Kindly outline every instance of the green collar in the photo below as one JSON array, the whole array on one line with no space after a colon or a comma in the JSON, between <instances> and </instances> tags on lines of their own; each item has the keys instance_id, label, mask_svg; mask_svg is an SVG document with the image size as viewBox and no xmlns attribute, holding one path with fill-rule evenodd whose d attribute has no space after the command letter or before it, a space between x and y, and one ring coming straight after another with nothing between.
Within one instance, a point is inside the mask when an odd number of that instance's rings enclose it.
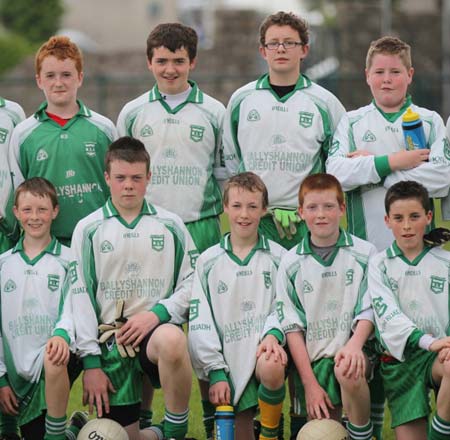
<instances>
[{"instance_id":1,"label":"green collar","mask_svg":"<svg viewBox=\"0 0 450 440\"><path fill-rule=\"evenodd\" d=\"M46 110L48 106L48 102L44 101L39 107L34 116L41 122L45 121L50 119L46 112ZM79 116L86 117L90 117L92 116L91 112L84 104L81 100L77 100L77 104L79 105L79 109L77 113L74 117Z\"/></svg>"},{"instance_id":2,"label":"green collar","mask_svg":"<svg viewBox=\"0 0 450 440\"><path fill-rule=\"evenodd\" d=\"M403 104L399 110L398 112L392 113L388 113L384 112L381 108L380 109L373 98L372 102L373 104L386 120L392 123L396 121L407 109L407 108L411 106L412 102L412 100L411 95L407 95Z\"/></svg>"},{"instance_id":3,"label":"green collar","mask_svg":"<svg viewBox=\"0 0 450 440\"><path fill-rule=\"evenodd\" d=\"M266 237L262 234L258 234L258 240L255 245L243 261L233 253L232 244L231 245L230 233L226 233L221 239L220 243L220 247L224 249L232 260L238 264L244 266L248 264L253 256L257 250L270 251L269 243Z\"/></svg>"},{"instance_id":4,"label":"green collar","mask_svg":"<svg viewBox=\"0 0 450 440\"><path fill-rule=\"evenodd\" d=\"M114 205L110 196L107 201L103 207L103 213L106 218L117 217L122 219L119 212ZM143 215L156 215L156 209L148 202L144 199L142 207L138 217L140 217Z\"/></svg>"},{"instance_id":5,"label":"green collar","mask_svg":"<svg viewBox=\"0 0 450 440\"><path fill-rule=\"evenodd\" d=\"M311 81L306 75L300 74L297 81L293 92L300 90L304 88L310 87L312 83ZM258 79L256 85L256 89L267 89L273 91L273 90L270 84L269 74L265 74L259 78Z\"/></svg>"},{"instance_id":6,"label":"green collar","mask_svg":"<svg viewBox=\"0 0 450 440\"><path fill-rule=\"evenodd\" d=\"M0 97L0 107L4 107L6 104L6 102L4 98Z\"/></svg>"},{"instance_id":7,"label":"green collar","mask_svg":"<svg viewBox=\"0 0 450 440\"><path fill-rule=\"evenodd\" d=\"M310 232L309 232L298 245L296 253L299 255L314 254L314 251L312 250L311 243ZM340 233L337 241L335 245L336 248L352 246L353 242L351 235L347 232L340 228Z\"/></svg>"},{"instance_id":8,"label":"green collar","mask_svg":"<svg viewBox=\"0 0 450 440\"><path fill-rule=\"evenodd\" d=\"M195 82L189 79L188 82L192 87L191 91L186 100L183 104L188 103L194 103L199 104L203 103L203 93ZM149 93L149 102L160 100L160 101L165 102L158 88L157 84L155 84Z\"/></svg>"},{"instance_id":9,"label":"green collar","mask_svg":"<svg viewBox=\"0 0 450 440\"><path fill-rule=\"evenodd\" d=\"M47 247L40 252L37 256L31 259L26 255L23 244L24 236L22 235L18 242L12 250L12 253L15 253L19 252L22 258L29 264L33 265L39 261L46 253L56 256L59 256L61 253L61 245L53 235L51 241L47 246Z\"/></svg>"},{"instance_id":10,"label":"green collar","mask_svg":"<svg viewBox=\"0 0 450 440\"><path fill-rule=\"evenodd\" d=\"M403 252L395 241L394 241L390 247L386 250L386 254L388 258L392 259L392 258L400 257L403 261L409 265L416 266L432 248L425 245L423 249L420 253L413 261L411 261L405 256Z\"/></svg>"}]
</instances>

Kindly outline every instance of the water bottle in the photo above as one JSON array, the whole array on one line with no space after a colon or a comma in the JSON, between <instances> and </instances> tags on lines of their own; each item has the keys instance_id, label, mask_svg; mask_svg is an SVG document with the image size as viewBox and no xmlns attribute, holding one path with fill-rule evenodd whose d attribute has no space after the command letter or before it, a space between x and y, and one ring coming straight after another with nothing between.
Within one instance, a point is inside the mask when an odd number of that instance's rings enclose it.
<instances>
[{"instance_id":1,"label":"water bottle","mask_svg":"<svg viewBox=\"0 0 450 440\"><path fill-rule=\"evenodd\" d=\"M427 146L422 122L418 113L412 111L409 107L406 112L403 116L403 120L402 124L403 132L407 150L422 149L427 148Z\"/></svg>"},{"instance_id":2,"label":"water bottle","mask_svg":"<svg viewBox=\"0 0 450 440\"><path fill-rule=\"evenodd\" d=\"M232 406L226 406L216 406L215 419L215 440L234 440L234 411Z\"/></svg>"}]
</instances>

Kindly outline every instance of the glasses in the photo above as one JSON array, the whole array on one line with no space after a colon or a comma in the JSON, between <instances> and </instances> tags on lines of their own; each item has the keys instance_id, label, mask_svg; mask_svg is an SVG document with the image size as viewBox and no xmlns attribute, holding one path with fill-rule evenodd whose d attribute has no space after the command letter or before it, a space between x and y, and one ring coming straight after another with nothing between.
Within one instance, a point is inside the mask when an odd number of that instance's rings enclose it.
<instances>
[{"instance_id":1,"label":"glasses","mask_svg":"<svg viewBox=\"0 0 450 440\"><path fill-rule=\"evenodd\" d=\"M264 44L264 47L268 49L269 50L278 50L279 46L282 46L285 50L289 50L294 48L297 46L301 46L305 44L301 42L290 41L286 41L284 42L271 42Z\"/></svg>"}]
</instances>

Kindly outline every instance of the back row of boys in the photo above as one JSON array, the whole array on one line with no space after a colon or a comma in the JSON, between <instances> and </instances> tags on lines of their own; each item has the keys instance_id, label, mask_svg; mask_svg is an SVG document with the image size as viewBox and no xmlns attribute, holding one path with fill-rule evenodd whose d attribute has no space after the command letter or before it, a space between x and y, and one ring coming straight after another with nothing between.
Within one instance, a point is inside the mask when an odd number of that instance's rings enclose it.
<instances>
[{"instance_id":1,"label":"back row of boys","mask_svg":"<svg viewBox=\"0 0 450 440\"><path fill-rule=\"evenodd\" d=\"M449 144L442 119L435 113L413 105L406 91L413 75L409 46L395 38L383 38L371 44L366 61L366 77L374 98L370 105L347 114L334 96L299 73L301 61L308 54L308 32L305 22L294 15L281 12L267 17L260 29L260 52L269 65L269 74L238 90L232 97L226 112L222 105L201 92L188 76L196 61L197 37L192 29L177 24L159 25L149 36L147 54L149 67L157 81L152 90L126 105L119 116L117 131L142 140L152 157L151 202L175 212L183 219L200 252L220 240L218 216L221 212L220 191L216 179L250 169L261 176L269 189L268 205L271 215L262 216L260 227L262 234L288 248L298 244L305 235L306 225L296 215L298 185L306 176L322 171L326 158L328 171L338 177L348 197L348 224L350 232L375 244L379 250L390 245L392 236L383 225L383 214L379 208L387 189L400 180L417 180L423 183L432 197L446 197L450 183L448 177L450 158ZM69 243L76 222L103 204L112 182L103 183L103 159L108 145L117 135L111 122L86 108L76 97L82 78L81 58L76 46L63 37L53 37L41 48L36 59L37 84L45 93L46 101L34 116L19 124L10 139L9 162L17 186L24 178L40 175L55 183L61 206L61 214L54 224L53 232L61 241ZM409 106L422 116L429 149L406 151L402 143L401 116ZM13 125L23 118L23 113L17 105L2 100L1 116L7 119L0 132L1 138L6 146ZM3 215L12 206L6 170L2 183ZM141 269L134 253L128 260L126 271L136 277ZM164 305L157 318L163 323L179 312ZM164 233L152 235L152 249L164 248ZM110 304L100 322L114 321ZM118 215L113 205L106 204L105 217ZM104 253L115 247L109 240L100 243ZM2 225L9 235L12 224L6 215ZM112 295L118 287L105 282L104 290ZM221 247L233 253L235 249L224 240ZM333 253L333 247L321 257L325 262ZM306 247L302 252L316 254L320 250ZM73 248L83 249L82 242L77 242ZM220 150L222 127L224 150ZM308 282L303 284L303 292L308 291ZM322 331L318 321L317 336ZM191 261L196 258L191 248ZM205 401L206 413L211 410ZM98 366L95 362L85 368Z\"/></svg>"}]
</instances>

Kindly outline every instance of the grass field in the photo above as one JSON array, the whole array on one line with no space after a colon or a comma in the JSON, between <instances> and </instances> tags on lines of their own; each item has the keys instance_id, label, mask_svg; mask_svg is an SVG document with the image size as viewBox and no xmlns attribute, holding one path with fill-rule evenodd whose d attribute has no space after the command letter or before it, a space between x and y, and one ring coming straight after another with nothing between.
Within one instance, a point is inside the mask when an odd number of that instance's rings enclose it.
<instances>
[{"instance_id":1,"label":"grass field","mask_svg":"<svg viewBox=\"0 0 450 440\"><path fill-rule=\"evenodd\" d=\"M202 420L200 397L197 381L193 378L193 388L190 403L190 411L189 430L188 435L199 440L204 440L204 434ZM81 404L82 400L81 379L79 379L74 385L71 392L68 414L70 415L72 411L77 410L84 409ZM162 419L164 411L164 406L161 391L156 391L153 407L154 415L154 421L158 421ZM383 440L391 440L395 439L393 432L390 428L390 415L387 409L386 414L383 432ZM440 202L436 202L436 226L441 226L450 228L450 221L445 222L441 221ZM288 439L290 434L287 422L288 421L289 405L287 397L284 407L284 413L286 417L285 435L285 439ZM221 222L222 230L225 231L229 230L227 219L222 215ZM450 251L450 242L444 247Z\"/></svg>"}]
</instances>

